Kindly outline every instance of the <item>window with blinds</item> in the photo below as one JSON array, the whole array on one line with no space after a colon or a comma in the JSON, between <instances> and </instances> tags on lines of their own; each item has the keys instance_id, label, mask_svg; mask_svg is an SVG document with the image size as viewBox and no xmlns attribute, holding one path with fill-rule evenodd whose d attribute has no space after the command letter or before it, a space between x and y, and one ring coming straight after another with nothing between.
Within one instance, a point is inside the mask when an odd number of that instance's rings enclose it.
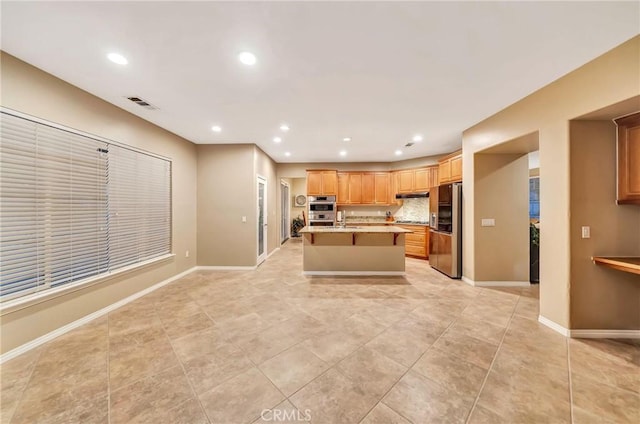
<instances>
[{"instance_id":1,"label":"window with blinds","mask_svg":"<svg viewBox=\"0 0 640 424\"><path fill-rule=\"evenodd\" d=\"M90 278L109 274L127 267L169 254L171 250L171 167L170 161L105 141L2 111L0 125L0 299L6 300L74 283L80 284Z\"/></svg>"}]
</instances>

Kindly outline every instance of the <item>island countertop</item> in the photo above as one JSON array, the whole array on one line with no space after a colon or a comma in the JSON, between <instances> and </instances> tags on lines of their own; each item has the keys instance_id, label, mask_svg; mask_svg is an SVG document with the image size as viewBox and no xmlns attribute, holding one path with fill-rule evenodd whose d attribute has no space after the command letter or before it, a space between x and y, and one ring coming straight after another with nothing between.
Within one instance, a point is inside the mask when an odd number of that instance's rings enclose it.
<instances>
[{"instance_id":1,"label":"island countertop","mask_svg":"<svg viewBox=\"0 0 640 424\"><path fill-rule=\"evenodd\" d=\"M303 229L299 230L299 233L317 234L336 233L411 233L411 231L406 229L394 226L350 226L348 225L344 227L320 226L305 226Z\"/></svg>"}]
</instances>

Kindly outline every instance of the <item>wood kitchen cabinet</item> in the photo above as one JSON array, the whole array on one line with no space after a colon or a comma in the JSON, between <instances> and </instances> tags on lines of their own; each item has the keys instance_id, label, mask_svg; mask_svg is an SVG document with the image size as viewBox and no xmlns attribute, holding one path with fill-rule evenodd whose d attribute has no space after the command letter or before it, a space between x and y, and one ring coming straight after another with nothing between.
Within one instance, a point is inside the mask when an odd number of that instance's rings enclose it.
<instances>
[{"instance_id":1,"label":"wood kitchen cabinet","mask_svg":"<svg viewBox=\"0 0 640 424\"><path fill-rule=\"evenodd\" d=\"M390 173L390 182L389 205L402 205L402 200L395 198L396 194L399 193L398 186L398 171L394 171Z\"/></svg>"},{"instance_id":2,"label":"wood kitchen cabinet","mask_svg":"<svg viewBox=\"0 0 640 424\"><path fill-rule=\"evenodd\" d=\"M374 186L375 188L374 203L377 204L387 205L391 203L390 194L391 174L388 172L378 172L374 174Z\"/></svg>"},{"instance_id":3,"label":"wood kitchen cabinet","mask_svg":"<svg viewBox=\"0 0 640 424\"><path fill-rule=\"evenodd\" d=\"M617 204L633 204L640 205L640 113L637 113L621 118L615 120L617 127Z\"/></svg>"},{"instance_id":4,"label":"wood kitchen cabinet","mask_svg":"<svg viewBox=\"0 0 640 424\"><path fill-rule=\"evenodd\" d=\"M405 254L409 256L426 259L429 257L429 229L427 226L413 225L400 225L396 224L396 226L412 231L412 233L405 233Z\"/></svg>"},{"instance_id":5,"label":"wood kitchen cabinet","mask_svg":"<svg viewBox=\"0 0 640 424\"><path fill-rule=\"evenodd\" d=\"M396 193L403 193L422 192L429 191L431 187L434 187L438 185L438 166L430 166L422 168L401 170L396 172L397 178L397 188Z\"/></svg>"},{"instance_id":6,"label":"wood kitchen cabinet","mask_svg":"<svg viewBox=\"0 0 640 424\"><path fill-rule=\"evenodd\" d=\"M349 204L362 204L362 173L349 173Z\"/></svg>"},{"instance_id":7,"label":"wood kitchen cabinet","mask_svg":"<svg viewBox=\"0 0 640 424\"><path fill-rule=\"evenodd\" d=\"M337 204L348 204L350 199L349 190L350 184L349 186L349 181L350 175L346 172L337 172L337 183L338 187L337 194Z\"/></svg>"},{"instance_id":8,"label":"wood kitchen cabinet","mask_svg":"<svg viewBox=\"0 0 640 424\"><path fill-rule=\"evenodd\" d=\"M397 172L398 180L398 193L411 193L414 189L414 180L415 174L414 170L410 169L408 170L402 170Z\"/></svg>"},{"instance_id":9,"label":"wood kitchen cabinet","mask_svg":"<svg viewBox=\"0 0 640 424\"><path fill-rule=\"evenodd\" d=\"M414 191L427 191L430 189L429 180L430 172L431 172L429 168L423 168L414 170Z\"/></svg>"},{"instance_id":10,"label":"wood kitchen cabinet","mask_svg":"<svg viewBox=\"0 0 640 424\"><path fill-rule=\"evenodd\" d=\"M395 195L393 199L390 193L391 189L391 172L337 172L337 182L338 190L337 203L343 205L371 205L375 204L388 205L395 201Z\"/></svg>"},{"instance_id":11,"label":"wood kitchen cabinet","mask_svg":"<svg viewBox=\"0 0 640 424\"><path fill-rule=\"evenodd\" d=\"M337 195L338 186L337 177L337 171L333 170L307 170L307 195Z\"/></svg>"},{"instance_id":12,"label":"wood kitchen cabinet","mask_svg":"<svg viewBox=\"0 0 640 424\"><path fill-rule=\"evenodd\" d=\"M362 195L361 204L375 204L375 175L372 173L362 173Z\"/></svg>"},{"instance_id":13,"label":"wood kitchen cabinet","mask_svg":"<svg viewBox=\"0 0 640 424\"><path fill-rule=\"evenodd\" d=\"M439 184L442 184L462 181L462 151L460 150L449 155L439 160L438 169L438 178Z\"/></svg>"}]
</instances>

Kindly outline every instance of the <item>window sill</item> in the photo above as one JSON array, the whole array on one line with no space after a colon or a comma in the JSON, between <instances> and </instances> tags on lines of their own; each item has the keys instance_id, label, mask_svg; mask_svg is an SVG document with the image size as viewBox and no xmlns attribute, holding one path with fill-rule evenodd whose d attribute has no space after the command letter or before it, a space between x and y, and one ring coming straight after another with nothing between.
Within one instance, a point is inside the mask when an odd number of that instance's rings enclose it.
<instances>
[{"instance_id":1,"label":"window sill","mask_svg":"<svg viewBox=\"0 0 640 424\"><path fill-rule=\"evenodd\" d=\"M142 269L153 265L172 260L176 254L170 253L147 261L128 266L107 274L93 277L80 281L41 292L37 292L32 294L17 298L8 300L0 304L0 316L20 310L73 292L85 289L89 287Z\"/></svg>"}]
</instances>

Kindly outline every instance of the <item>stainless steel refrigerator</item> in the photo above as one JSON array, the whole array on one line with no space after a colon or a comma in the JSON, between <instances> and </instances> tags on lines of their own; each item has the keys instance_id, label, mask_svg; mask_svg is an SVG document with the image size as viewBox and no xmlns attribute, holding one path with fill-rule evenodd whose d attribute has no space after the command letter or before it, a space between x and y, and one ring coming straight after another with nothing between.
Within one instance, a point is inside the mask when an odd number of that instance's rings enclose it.
<instances>
[{"instance_id":1,"label":"stainless steel refrigerator","mask_svg":"<svg viewBox=\"0 0 640 424\"><path fill-rule=\"evenodd\" d=\"M441 184L437 190L437 199L430 198L430 219L429 256L430 266L452 278L461 278L462 274L462 183Z\"/></svg>"}]
</instances>

